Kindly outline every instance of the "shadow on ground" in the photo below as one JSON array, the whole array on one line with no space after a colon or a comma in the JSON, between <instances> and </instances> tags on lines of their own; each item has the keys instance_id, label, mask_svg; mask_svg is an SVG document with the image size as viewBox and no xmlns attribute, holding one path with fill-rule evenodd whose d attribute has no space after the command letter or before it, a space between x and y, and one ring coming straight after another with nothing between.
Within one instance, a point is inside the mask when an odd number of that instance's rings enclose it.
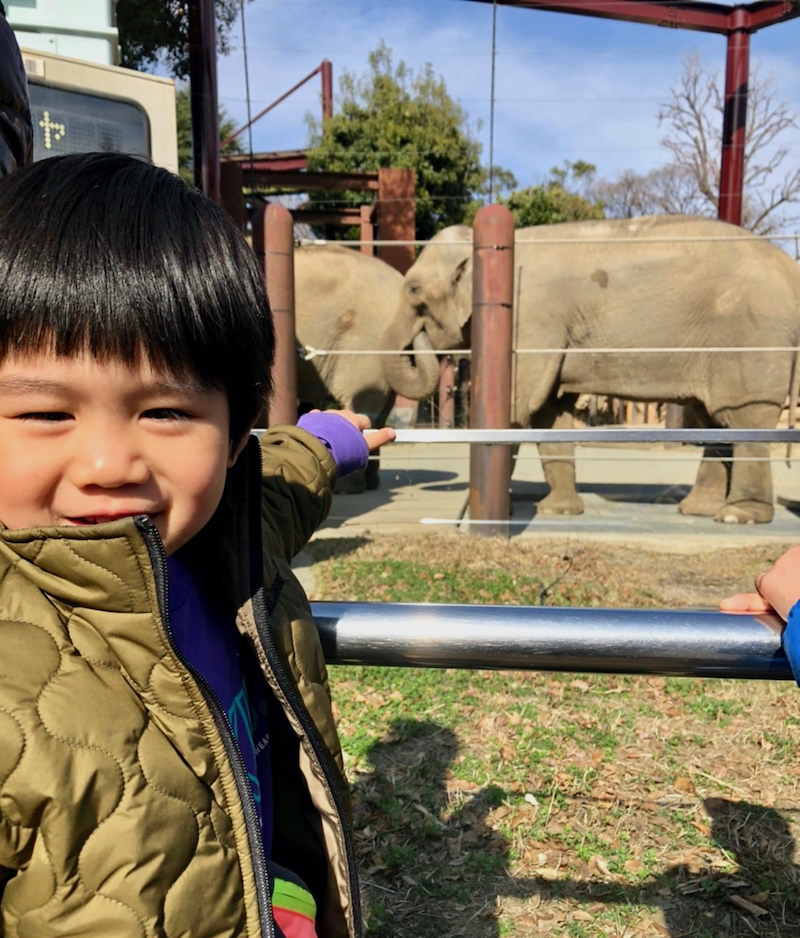
<instances>
[{"instance_id":1,"label":"shadow on ground","mask_svg":"<svg viewBox=\"0 0 800 938\"><path fill-rule=\"evenodd\" d=\"M366 754L370 768L357 779L353 792L357 849L366 896L370 938L500 938L504 935L616 935L614 910L627 906L647 907L653 914L652 924L642 933L680 938L745 938L753 935L795 938L800 932L800 905L798 901L798 868L794 862L795 845L784 817L774 809L717 797L702 802L712 839L724 852L735 872L721 872L709 856L709 867L673 866L634 885L621 884L582 863L573 868L565 853L561 876L514 875L513 831L504 831L496 821L498 810L512 794L491 783L476 791L460 789L451 767L458 757L458 738L453 731L434 722L395 720L386 738L372 745ZM497 918L500 905L516 907L508 917L515 928L511 933ZM532 849L553 850L545 833L541 844Z\"/></svg>"}]
</instances>

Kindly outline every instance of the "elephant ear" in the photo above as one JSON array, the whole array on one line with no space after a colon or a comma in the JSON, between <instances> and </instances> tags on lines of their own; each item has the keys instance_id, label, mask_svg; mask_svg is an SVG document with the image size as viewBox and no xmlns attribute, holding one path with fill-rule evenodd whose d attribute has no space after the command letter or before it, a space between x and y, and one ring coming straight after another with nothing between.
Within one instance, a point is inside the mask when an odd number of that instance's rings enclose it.
<instances>
[{"instance_id":1,"label":"elephant ear","mask_svg":"<svg viewBox=\"0 0 800 938\"><path fill-rule=\"evenodd\" d=\"M462 328L472 315L472 254L470 253L456 265L451 278L451 289L455 299L458 312L458 323Z\"/></svg>"},{"instance_id":2,"label":"elephant ear","mask_svg":"<svg viewBox=\"0 0 800 938\"><path fill-rule=\"evenodd\" d=\"M451 283L454 288L457 287L468 267L471 269L471 255L469 255L462 259L456 266L451 279Z\"/></svg>"}]
</instances>

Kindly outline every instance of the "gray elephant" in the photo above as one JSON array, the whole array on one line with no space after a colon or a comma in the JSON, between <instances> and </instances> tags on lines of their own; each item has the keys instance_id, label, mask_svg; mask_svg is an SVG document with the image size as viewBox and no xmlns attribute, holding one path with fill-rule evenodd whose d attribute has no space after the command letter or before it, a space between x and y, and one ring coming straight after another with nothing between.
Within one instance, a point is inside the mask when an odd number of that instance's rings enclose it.
<instances>
[{"instance_id":1,"label":"gray elephant","mask_svg":"<svg viewBox=\"0 0 800 938\"><path fill-rule=\"evenodd\" d=\"M573 405L578 394L593 393L644 401L670 401L690 406L699 425L729 428L773 428L791 389L790 422L794 416L794 352L744 352L756 346L796 347L800 339L800 268L779 248L727 223L683 216L654 216L628 220L589 221L518 229L515 242L514 349L554 349L553 354L515 354L512 426L571 427ZM472 229L458 225L438 232L405 276L397 323L423 323L434 348L464 347L472 300ZM774 515L770 463L751 460L769 456L767 444L735 444L734 457L751 457L750 461L702 461L695 486L679 506L683 513L709 515L722 522L769 522ZM576 514L584 509L576 490L572 445L542 444L539 450L550 491L537 510L549 514ZM730 347L733 351L718 353L663 353L658 348ZM570 353L570 349L640 348L638 353Z\"/></svg>"},{"instance_id":2,"label":"gray elephant","mask_svg":"<svg viewBox=\"0 0 800 938\"><path fill-rule=\"evenodd\" d=\"M295 250L295 328L298 345L311 349L336 352L332 355L315 355L298 363L298 398L302 405L324 408L332 400L341 407L367 414L375 426L382 426L390 410L398 387L402 385L406 398L421 399L431 394L438 383L439 371L438 360L420 323L396 320L403 276L383 261L337 245L300 247ZM342 354L377 350L397 351L396 355ZM377 485L377 475L369 473L367 483L371 486ZM399 353L409 347L413 350L413 355ZM371 461L370 468L377 466L377 461Z\"/></svg>"}]
</instances>

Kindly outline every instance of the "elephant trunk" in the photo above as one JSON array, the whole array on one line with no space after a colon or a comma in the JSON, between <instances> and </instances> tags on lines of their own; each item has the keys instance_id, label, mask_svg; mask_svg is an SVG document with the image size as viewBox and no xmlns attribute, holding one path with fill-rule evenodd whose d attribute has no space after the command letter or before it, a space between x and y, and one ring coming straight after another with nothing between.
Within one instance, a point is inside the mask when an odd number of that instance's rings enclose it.
<instances>
[{"instance_id":1,"label":"elephant trunk","mask_svg":"<svg viewBox=\"0 0 800 938\"><path fill-rule=\"evenodd\" d=\"M385 378L394 392L410 399L419 400L431 395L439 382L439 367L438 360L426 332L422 328L413 338L414 362L409 354L385 355L381 356ZM387 350L405 348L408 342L407 335L403 336L398 328L389 328L383 338L383 347Z\"/></svg>"}]
</instances>

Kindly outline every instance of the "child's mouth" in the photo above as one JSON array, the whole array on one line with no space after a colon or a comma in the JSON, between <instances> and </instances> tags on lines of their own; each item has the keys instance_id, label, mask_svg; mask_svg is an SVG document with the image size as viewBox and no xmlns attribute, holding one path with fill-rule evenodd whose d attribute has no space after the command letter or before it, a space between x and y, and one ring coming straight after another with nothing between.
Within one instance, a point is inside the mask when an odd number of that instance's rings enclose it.
<instances>
[{"instance_id":1,"label":"child's mouth","mask_svg":"<svg viewBox=\"0 0 800 938\"><path fill-rule=\"evenodd\" d=\"M69 523L78 526L94 525L107 523L136 515L147 514L153 518L153 513L138 511L139 512L124 513L112 515L99 515L89 516L71 517L67 519Z\"/></svg>"}]
</instances>

